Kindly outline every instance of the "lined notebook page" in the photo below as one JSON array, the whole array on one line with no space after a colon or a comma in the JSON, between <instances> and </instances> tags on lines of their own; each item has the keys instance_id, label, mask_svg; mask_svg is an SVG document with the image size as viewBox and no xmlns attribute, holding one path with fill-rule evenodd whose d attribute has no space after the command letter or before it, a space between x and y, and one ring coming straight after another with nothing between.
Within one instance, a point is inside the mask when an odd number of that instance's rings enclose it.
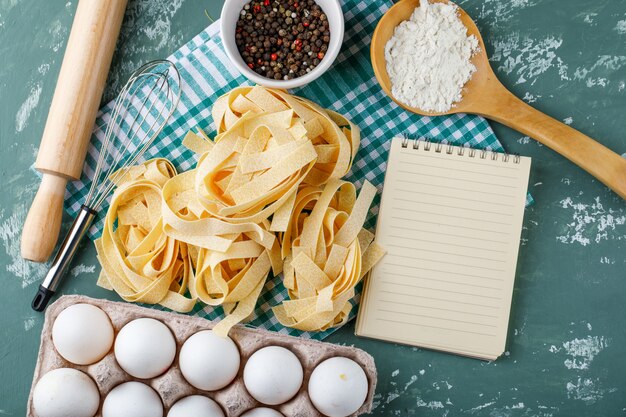
<instances>
[{"instance_id":1,"label":"lined notebook page","mask_svg":"<svg viewBox=\"0 0 626 417\"><path fill-rule=\"evenodd\" d=\"M388 251L382 261L375 267L366 283L356 327L357 335L408 344L491 360L504 352L530 167L530 158L499 155L495 161L492 153L419 142L419 148L415 149L415 141L409 141L404 148L402 139L396 138L391 144L375 240Z\"/></svg>"}]
</instances>

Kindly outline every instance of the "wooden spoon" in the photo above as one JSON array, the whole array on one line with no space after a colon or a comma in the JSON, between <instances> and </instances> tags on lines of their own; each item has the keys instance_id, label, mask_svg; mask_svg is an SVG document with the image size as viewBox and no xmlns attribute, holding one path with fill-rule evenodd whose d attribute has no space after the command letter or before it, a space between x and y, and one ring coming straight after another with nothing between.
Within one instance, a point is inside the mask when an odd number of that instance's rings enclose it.
<instances>
[{"instance_id":1,"label":"wooden spoon","mask_svg":"<svg viewBox=\"0 0 626 417\"><path fill-rule=\"evenodd\" d=\"M468 113L477 114L501 123L533 138L564 156L595 177L618 194L622 198L626 199L626 160L614 152L589 137L533 108L515 96L500 83L489 64L485 46L477 26L465 11L459 8L460 19L467 29L468 35L474 35L479 41L480 49L471 59L477 70L463 88L463 99L447 112L440 113L424 111L404 104L395 99L391 92L391 83L387 72L384 52L387 41L392 37L395 27L401 22L409 19L415 8L419 6L419 0L401 0L389 9L380 20L373 35L371 46L371 59L376 78L385 92L399 105L407 110L418 114L430 116L458 113ZM439 2L452 3L445 0L431 0L431 3Z\"/></svg>"}]
</instances>

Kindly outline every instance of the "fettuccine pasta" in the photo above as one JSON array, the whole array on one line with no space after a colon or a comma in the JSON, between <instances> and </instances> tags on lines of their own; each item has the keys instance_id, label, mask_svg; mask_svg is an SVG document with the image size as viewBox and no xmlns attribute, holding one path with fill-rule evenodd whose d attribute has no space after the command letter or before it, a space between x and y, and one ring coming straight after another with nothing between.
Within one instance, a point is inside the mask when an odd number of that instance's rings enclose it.
<instances>
[{"instance_id":1,"label":"fettuccine pasta","mask_svg":"<svg viewBox=\"0 0 626 417\"><path fill-rule=\"evenodd\" d=\"M155 159L133 168L122 176L114 193L105 219L102 237L95 242L99 261L103 267L97 285L114 290L126 301L159 304L177 311L190 312L196 300L184 297L193 273L192 257L187 244L167 236L163 231L161 212L161 190L164 184L177 173L174 168L166 159Z\"/></svg>"},{"instance_id":2,"label":"fettuccine pasta","mask_svg":"<svg viewBox=\"0 0 626 417\"><path fill-rule=\"evenodd\" d=\"M282 325L306 331L317 331L340 325L347 321L352 305L349 300L355 295L354 287L384 253L380 247L372 242L374 236L362 226L376 192L375 187L365 181L358 198L353 183L337 180L332 180L323 187L302 187L297 194L294 210L287 231L281 235L282 254L285 259L284 282L291 299L272 309Z\"/></svg>"},{"instance_id":3,"label":"fettuccine pasta","mask_svg":"<svg viewBox=\"0 0 626 417\"><path fill-rule=\"evenodd\" d=\"M290 299L272 309L282 325L309 331L322 330L343 324L348 319L355 286L384 253L363 225L377 189L366 181L358 196L354 184L341 179L350 169L359 146L360 130L343 116L285 92L256 86L236 88L216 101L211 112L218 132L212 140L201 131L188 133L182 143L198 155L198 163L194 169L178 174L167 160L157 159L132 168L121 178L105 220L104 236L95 243L103 268L99 284L115 290L127 301L157 303L177 311L190 311L197 299L210 306L222 306L227 316L213 330L225 336L233 325L246 319L252 313L270 270L275 276L284 271L284 280Z\"/></svg>"}]
</instances>

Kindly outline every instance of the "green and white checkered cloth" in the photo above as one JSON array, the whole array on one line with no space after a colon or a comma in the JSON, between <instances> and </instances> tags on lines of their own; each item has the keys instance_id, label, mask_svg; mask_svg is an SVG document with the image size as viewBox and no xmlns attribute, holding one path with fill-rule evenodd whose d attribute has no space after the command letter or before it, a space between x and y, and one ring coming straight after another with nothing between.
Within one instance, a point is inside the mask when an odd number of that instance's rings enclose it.
<instances>
[{"instance_id":1,"label":"green and white checkered cloth","mask_svg":"<svg viewBox=\"0 0 626 417\"><path fill-rule=\"evenodd\" d=\"M361 146L347 180L354 181L359 189L365 178L377 187L379 191L365 225L373 231L378 211L390 141L394 135L405 135L500 152L505 151L485 119L479 116L457 115L446 117L424 117L406 112L386 96L375 79L369 57L369 46L376 23L389 6L373 1L343 0L346 31L342 50L333 66L318 80L293 92L345 115L360 127L362 136ZM202 128L211 136L215 131L210 112L213 101L237 86L250 84L229 61L223 49L218 26L216 21L168 58L176 64L182 78L182 95L180 103L169 124L146 153L145 158L163 157L171 160L180 172L190 169L196 162L195 155L180 144L188 130ZM270 309L288 297L280 276L268 279L249 325L296 336L324 339L335 330L313 333L302 332L280 326ZM65 203L68 213L75 216L85 198L95 166L109 113L112 108L112 102L102 108L98 115L82 178L68 186ZM198 303L192 314L213 320L222 316L223 310ZM89 231L91 239L100 235L103 215L102 213ZM357 305L360 290L352 303ZM107 207L106 202L100 212L105 214ZM352 316L356 315L356 308L352 308Z\"/></svg>"}]
</instances>

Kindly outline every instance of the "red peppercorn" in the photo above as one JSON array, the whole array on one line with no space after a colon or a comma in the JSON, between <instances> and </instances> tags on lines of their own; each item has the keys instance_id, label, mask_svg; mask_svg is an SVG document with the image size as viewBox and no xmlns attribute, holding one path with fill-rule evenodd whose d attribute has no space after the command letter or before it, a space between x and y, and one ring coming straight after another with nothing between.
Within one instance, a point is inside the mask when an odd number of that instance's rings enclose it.
<instances>
[{"instance_id":1,"label":"red peppercorn","mask_svg":"<svg viewBox=\"0 0 626 417\"><path fill-rule=\"evenodd\" d=\"M321 60L322 58L323 60L324 54L323 52L319 52L317 55L317 58Z\"/></svg>"},{"instance_id":2,"label":"red peppercorn","mask_svg":"<svg viewBox=\"0 0 626 417\"><path fill-rule=\"evenodd\" d=\"M294 7L297 8L299 7L299 3L295 2L297 3L294 3Z\"/></svg>"},{"instance_id":3,"label":"red peppercorn","mask_svg":"<svg viewBox=\"0 0 626 417\"><path fill-rule=\"evenodd\" d=\"M302 43L301 39L296 39L295 41L295 45L297 46L302 44Z\"/></svg>"},{"instance_id":4,"label":"red peppercorn","mask_svg":"<svg viewBox=\"0 0 626 417\"><path fill-rule=\"evenodd\" d=\"M299 46L296 46L295 50L299 52L302 50L302 46L301 45L297 45Z\"/></svg>"},{"instance_id":5,"label":"red peppercorn","mask_svg":"<svg viewBox=\"0 0 626 417\"><path fill-rule=\"evenodd\" d=\"M256 5L253 7L253 11L256 13L259 13L261 9L261 6L260 5Z\"/></svg>"},{"instance_id":6,"label":"red peppercorn","mask_svg":"<svg viewBox=\"0 0 626 417\"><path fill-rule=\"evenodd\" d=\"M258 58L260 59L257 59L257 63L258 65L262 65L263 62L262 59Z\"/></svg>"},{"instance_id":7,"label":"red peppercorn","mask_svg":"<svg viewBox=\"0 0 626 417\"><path fill-rule=\"evenodd\" d=\"M271 60L275 61L279 58L278 57L276 53L272 53L270 57L271 57Z\"/></svg>"},{"instance_id":8,"label":"red peppercorn","mask_svg":"<svg viewBox=\"0 0 626 417\"><path fill-rule=\"evenodd\" d=\"M254 69L254 64L252 63L248 63L248 66L250 69Z\"/></svg>"},{"instance_id":9,"label":"red peppercorn","mask_svg":"<svg viewBox=\"0 0 626 417\"><path fill-rule=\"evenodd\" d=\"M270 0L264 0L264 4L265 6L269 6L270 4Z\"/></svg>"},{"instance_id":10,"label":"red peppercorn","mask_svg":"<svg viewBox=\"0 0 626 417\"><path fill-rule=\"evenodd\" d=\"M303 26L305 27L309 27L310 23L305 21L304 23L303 21Z\"/></svg>"}]
</instances>

